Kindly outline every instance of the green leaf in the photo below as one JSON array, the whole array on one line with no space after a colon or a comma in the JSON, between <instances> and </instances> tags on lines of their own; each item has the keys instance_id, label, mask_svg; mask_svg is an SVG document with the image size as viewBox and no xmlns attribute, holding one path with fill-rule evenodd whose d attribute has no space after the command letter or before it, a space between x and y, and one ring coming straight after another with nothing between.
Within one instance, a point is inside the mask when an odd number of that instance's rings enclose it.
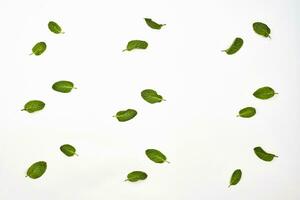
<instances>
[{"instance_id":1,"label":"green leaf","mask_svg":"<svg viewBox=\"0 0 300 200\"><path fill-rule=\"evenodd\" d=\"M145 180L147 178L147 174L145 172L141 171L134 171L132 172L127 175L127 179L124 181L136 182L140 180Z\"/></svg>"},{"instance_id":2,"label":"green leaf","mask_svg":"<svg viewBox=\"0 0 300 200\"><path fill-rule=\"evenodd\" d=\"M243 45L243 39L238 37L236 38L235 39L229 48L225 50L222 50L222 51L227 53L229 55L235 54Z\"/></svg>"},{"instance_id":3,"label":"green leaf","mask_svg":"<svg viewBox=\"0 0 300 200\"><path fill-rule=\"evenodd\" d=\"M233 173L230 180L230 184L229 187L233 185L237 185L241 179L242 175L242 171L240 169L236 169Z\"/></svg>"},{"instance_id":4,"label":"green leaf","mask_svg":"<svg viewBox=\"0 0 300 200\"><path fill-rule=\"evenodd\" d=\"M131 51L135 49L146 49L148 47L148 43L146 41L138 40L131 40L133 41L129 41L127 45L127 48L122 51Z\"/></svg>"},{"instance_id":5,"label":"green leaf","mask_svg":"<svg viewBox=\"0 0 300 200\"><path fill-rule=\"evenodd\" d=\"M36 43L32 49L32 53L30 55L34 54L34 55L38 56L40 55L46 50L47 46L45 42L38 42L37 45Z\"/></svg>"},{"instance_id":6,"label":"green leaf","mask_svg":"<svg viewBox=\"0 0 300 200\"><path fill-rule=\"evenodd\" d=\"M262 160L267 161L268 161L268 162L273 160L274 157L279 157L275 155L270 153L265 152L261 147L256 147L255 146L254 151L257 156L258 157Z\"/></svg>"},{"instance_id":7,"label":"green leaf","mask_svg":"<svg viewBox=\"0 0 300 200\"><path fill-rule=\"evenodd\" d=\"M256 109L253 107L246 107L244 108L239 111L239 115L238 115L239 117L248 118L253 117L256 113Z\"/></svg>"},{"instance_id":8,"label":"green leaf","mask_svg":"<svg viewBox=\"0 0 300 200\"><path fill-rule=\"evenodd\" d=\"M28 111L26 112L31 113L42 110L45 106L45 103L39 100L32 100L30 101L25 104L23 109L21 110L24 111Z\"/></svg>"},{"instance_id":9,"label":"green leaf","mask_svg":"<svg viewBox=\"0 0 300 200\"><path fill-rule=\"evenodd\" d=\"M64 34L64 32L62 32L62 28L55 22L54 21L50 21L48 24L48 27L50 31L56 34Z\"/></svg>"},{"instance_id":10,"label":"green leaf","mask_svg":"<svg viewBox=\"0 0 300 200\"><path fill-rule=\"evenodd\" d=\"M69 144L65 144L61 146L60 149L66 156L70 157L78 154L76 154L76 149L71 145Z\"/></svg>"},{"instance_id":11,"label":"green leaf","mask_svg":"<svg viewBox=\"0 0 300 200\"><path fill-rule=\"evenodd\" d=\"M145 152L145 153L149 159L156 163L163 163L165 162L170 163L167 160L166 156L158 150L154 149L147 149Z\"/></svg>"},{"instance_id":12,"label":"green leaf","mask_svg":"<svg viewBox=\"0 0 300 200\"><path fill-rule=\"evenodd\" d=\"M33 164L28 168L27 172L27 176L33 179L36 179L42 176L45 172L47 168L47 163L43 161L38 161L40 162L37 162Z\"/></svg>"},{"instance_id":13,"label":"green leaf","mask_svg":"<svg viewBox=\"0 0 300 200\"><path fill-rule=\"evenodd\" d=\"M159 24L153 21L152 19L148 18L144 18L146 23L150 28L159 30L160 29L164 26L167 24Z\"/></svg>"},{"instance_id":14,"label":"green leaf","mask_svg":"<svg viewBox=\"0 0 300 200\"><path fill-rule=\"evenodd\" d=\"M75 88L73 83L69 81L59 81L57 82L52 85L52 89L58 92L64 93L68 93L71 92L72 89L77 89Z\"/></svg>"},{"instance_id":15,"label":"green leaf","mask_svg":"<svg viewBox=\"0 0 300 200\"><path fill-rule=\"evenodd\" d=\"M158 103L164 100L162 96L157 94L157 92L151 89L145 89L147 90L143 90L141 93L142 98L149 103L154 104L154 103Z\"/></svg>"},{"instance_id":16,"label":"green leaf","mask_svg":"<svg viewBox=\"0 0 300 200\"><path fill-rule=\"evenodd\" d=\"M129 109L125 110L117 112L117 114L113 117L115 117L119 120L117 121L124 122L130 120L136 116L137 115L137 111L133 109Z\"/></svg>"},{"instance_id":17,"label":"green leaf","mask_svg":"<svg viewBox=\"0 0 300 200\"><path fill-rule=\"evenodd\" d=\"M259 99L265 100L270 98L274 96L276 94L277 94L271 87L265 86L266 87L262 87L256 90L253 94L253 96L254 96Z\"/></svg>"},{"instance_id":18,"label":"green leaf","mask_svg":"<svg viewBox=\"0 0 300 200\"><path fill-rule=\"evenodd\" d=\"M261 22L257 22L253 23L253 30L258 34L264 37L268 37L271 38L270 35L271 31L269 27L265 24Z\"/></svg>"}]
</instances>

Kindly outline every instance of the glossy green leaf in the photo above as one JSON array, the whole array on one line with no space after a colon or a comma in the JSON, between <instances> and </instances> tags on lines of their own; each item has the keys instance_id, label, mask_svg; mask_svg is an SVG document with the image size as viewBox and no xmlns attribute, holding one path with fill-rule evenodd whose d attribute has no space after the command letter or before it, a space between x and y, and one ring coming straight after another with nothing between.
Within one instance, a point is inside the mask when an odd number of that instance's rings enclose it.
<instances>
[{"instance_id":1,"label":"glossy green leaf","mask_svg":"<svg viewBox=\"0 0 300 200\"><path fill-rule=\"evenodd\" d=\"M131 51L135 49L146 49L148 47L148 43L146 41L138 40L131 40L133 41L129 41L127 45L127 48L122 51Z\"/></svg>"},{"instance_id":2,"label":"glossy green leaf","mask_svg":"<svg viewBox=\"0 0 300 200\"><path fill-rule=\"evenodd\" d=\"M127 175L127 177L126 181L135 182L142 180L145 180L147 178L147 174L145 172L141 171L134 171L130 173Z\"/></svg>"},{"instance_id":3,"label":"glossy green leaf","mask_svg":"<svg viewBox=\"0 0 300 200\"><path fill-rule=\"evenodd\" d=\"M266 87L262 87L256 90L253 94L253 96L254 96L259 99L265 100L270 98L274 96L276 94L277 94L271 87L265 86Z\"/></svg>"},{"instance_id":4,"label":"glossy green leaf","mask_svg":"<svg viewBox=\"0 0 300 200\"><path fill-rule=\"evenodd\" d=\"M164 100L162 96L158 94L157 93L157 92L151 89L145 89L147 90L143 90L141 93L142 98L149 103L154 104L154 103L158 103Z\"/></svg>"},{"instance_id":5,"label":"glossy green leaf","mask_svg":"<svg viewBox=\"0 0 300 200\"><path fill-rule=\"evenodd\" d=\"M70 157L78 154L76 154L76 149L71 145L69 144L65 144L61 146L60 149L66 156Z\"/></svg>"},{"instance_id":6,"label":"glossy green leaf","mask_svg":"<svg viewBox=\"0 0 300 200\"><path fill-rule=\"evenodd\" d=\"M144 18L146 23L150 28L159 30L160 29L164 26L167 24L159 24L153 21L152 19L148 18Z\"/></svg>"},{"instance_id":7,"label":"glossy green leaf","mask_svg":"<svg viewBox=\"0 0 300 200\"><path fill-rule=\"evenodd\" d=\"M54 21L50 21L48 24L48 27L50 31L56 34L64 34L64 32L62 32L62 28L55 22Z\"/></svg>"},{"instance_id":8,"label":"glossy green leaf","mask_svg":"<svg viewBox=\"0 0 300 200\"><path fill-rule=\"evenodd\" d=\"M248 118L253 117L256 113L256 109L253 107L246 107L244 108L239 111L239 115L238 115L239 117Z\"/></svg>"},{"instance_id":9,"label":"glossy green leaf","mask_svg":"<svg viewBox=\"0 0 300 200\"><path fill-rule=\"evenodd\" d=\"M39 100L32 100L30 101L25 104L23 109L22 110L22 111L26 111L30 113L31 113L42 110L45 106L45 103Z\"/></svg>"},{"instance_id":10,"label":"glossy green leaf","mask_svg":"<svg viewBox=\"0 0 300 200\"><path fill-rule=\"evenodd\" d=\"M40 162L37 162L33 164L28 168L27 172L27 176L33 179L36 179L42 176L45 172L47 168L47 163L43 161L38 161Z\"/></svg>"},{"instance_id":11,"label":"glossy green leaf","mask_svg":"<svg viewBox=\"0 0 300 200\"><path fill-rule=\"evenodd\" d=\"M279 157L275 155L270 153L265 152L261 147L256 147L255 146L254 151L257 156L258 157L262 160L267 161L268 161L268 162L273 160L274 157Z\"/></svg>"},{"instance_id":12,"label":"glossy green leaf","mask_svg":"<svg viewBox=\"0 0 300 200\"><path fill-rule=\"evenodd\" d=\"M46 50L47 46L45 42L38 42L37 45L36 43L32 49L32 53L30 55L34 54L34 55L38 56L42 54Z\"/></svg>"},{"instance_id":13,"label":"glossy green leaf","mask_svg":"<svg viewBox=\"0 0 300 200\"><path fill-rule=\"evenodd\" d=\"M240 49L243 45L243 39L238 37L236 38L235 39L229 48L225 50L222 50L225 52L229 55L235 54L236 52L240 50Z\"/></svg>"},{"instance_id":14,"label":"glossy green leaf","mask_svg":"<svg viewBox=\"0 0 300 200\"><path fill-rule=\"evenodd\" d=\"M229 187L233 185L237 185L241 179L242 175L242 171L240 169L236 169L233 173L230 180L230 184Z\"/></svg>"},{"instance_id":15,"label":"glossy green leaf","mask_svg":"<svg viewBox=\"0 0 300 200\"><path fill-rule=\"evenodd\" d=\"M71 92L72 89L77 89L75 88L73 83L69 81L59 81L57 82L52 85L52 89L58 92L64 93L68 93Z\"/></svg>"},{"instance_id":16,"label":"glossy green leaf","mask_svg":"<svg viewBox=\"0 0 300 200\"><path fill-rule=\"evenodd\" d=\"M253 30L258 34L264 37L268 37L271 38L270 35L271 31L269 27L265 24L261 22L257 22L253 23Z\"/></svg>"},{"instance_id":17,"label":"glossy green leaf","mask_svg":"<svg viewBox=\"0 0 300 200\"><path fill-rule=\"evenodd\" d=\"M163 163L165 162L170 163L167 160L166 156L158 150L154 149L147 149L145 152L145 153L149 159L156 163Z\"/></svg>"},{"instance_id":18,"label":"glossy green leaf","mask_svg":"<svg viewBox=\"0 0 300 200\"><path fill-rule=\"evenodd\" d=\"M137 115L137 111L133 109L129 109L125 110L117 112L117 114L113 117L115 117L119 120L117 121L124 122L130 120L136 116Z\"/></svg>"}]
</instances>

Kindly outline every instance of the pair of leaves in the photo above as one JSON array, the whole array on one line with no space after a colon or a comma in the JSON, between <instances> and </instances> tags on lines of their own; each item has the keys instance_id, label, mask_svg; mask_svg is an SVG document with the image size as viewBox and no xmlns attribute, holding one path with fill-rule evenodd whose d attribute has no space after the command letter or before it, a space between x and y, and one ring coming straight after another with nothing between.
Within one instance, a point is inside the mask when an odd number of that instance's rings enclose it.
<instances>
[{"instance_id":1,"label":"pair of leaves","mask_svg":"<svg viewBox=\"0 0 300 200\"><path fill-rule=\"evenodd\" d=\"M271 38L270 35L271 31L269 27L265 24L261 22L256 22L251 26L253 26L253 30L258 34L264 37L267 37Z\"/></svg>"},{"instance_id":2,"label":"pair of leaves","mask_svg":"<svg viewBox=\"0 0 300 200\"><path fill-rule=\"evenodd\" d=\"M224 52L228 54L229 55L236 54L234 53L238 52L243 45L243 43L244 43L242 38L237 37L236 39L235 37L235 39L229 48L225 50L221 50Z\"/></svg>"},{"instance_id":3,"label":"pair of leaves","mask_svg":"<svg viewBox=\"0 0 300 200\"><path fill-rule=\"evenodd\" d=\"M233 185L237 185L240 181L242 176L242 172L241 169L236 169L233 173L231 177L229 187Z\"/></svg>"},{"instance_id":4,"label":"pair of leaves","mask_svg":"<svg viewBox=\"0 0 300 200\"><path fill-rule=\"evenodd\" d=\"M45 106L45 103L39 100L32 100L30 101L25 104L23 109L21 110L24 111L28 111L26 112L31 113L42 110Z\"/></svg>"},{"instance_id":5,"label":"pair of leaves","mask_svg":"<svg viewBox=\"0 0 300 200\"><path fill-rule=\"evenodd\" d=\"M273 157L278 157L278 156L271 153L269 153L263 150L262 147L258 147L260 146L256 147L255 146L254 151L258 158L260 158L262 160L269 162L273 160L275 158Z\"/></svg>"},{"instance_id":6,"label":"pair of leaves","mask_svg":"<svg viewBox=\"0 0 300 200\"><path fill-rule=\"evenodd\" d=\"M61 146L60 149L66 156L71 157L75 155L78 156L78 154L76 154L76 150L75 147L71 146L73 145L67 144L65 144Z\"/></svg>"},{"instance_id":7,"label":"pair of leaves","mask_svg":"<svg viewBox=\"0 0 300 200\"><path fill-rule=\"evenodd\" d=\"M52 89L58 92L64 93L68 93L72 91L72 89L77 89L72 82L68 81L57 81L59 82L55 82L52 86Z\"/></svg>"},{"instance_id":8,"label":"pair of leaves","mask_svg":"<svg viewBox=\"0 0 300 200\"><path fill-rule=\"evenodd\" d=\"M47 168L47 163L44 161L39 161L35 163L30 166L27 171L27 176L33 179L36 179L42 176L45 172Z\"/></svg>"},{"instance_id":9,"label":"pair of leaves","mask_svg":"<svg viewBox=\"0 0 300 200\"><path fill-rule=\"evenodd\" d=\"M146 23L150 28L159 30L164 26L167 24L159 24L154 21L150 18L144 18L144 19Z\"/></svg>"},{"instance_id":10,"label":"pair of leaves","mask_svg":"<svg viewBox=\"0 0 300 200\"><path fill-rule=\"evenodd\" d=\"M55 22L54 21L50 21L48 24L48 27L50 31L56 34L64 34L64 32L63 32L61 27Z\"/></svg>"},{"instance_id":11,"label":"pair of leaves","mask_svg":"<svg viewBox=\"0 0 300 200\"><path fill-rule=\"evenodd\" d=\"M272 87L266 86L264 87L262 87L256 90L253 94L253 96L259 99L265 100L270 98L274 96L275 94L279 94L275 92L274 89L270 88Z\"/></svg>"}]
</instances>

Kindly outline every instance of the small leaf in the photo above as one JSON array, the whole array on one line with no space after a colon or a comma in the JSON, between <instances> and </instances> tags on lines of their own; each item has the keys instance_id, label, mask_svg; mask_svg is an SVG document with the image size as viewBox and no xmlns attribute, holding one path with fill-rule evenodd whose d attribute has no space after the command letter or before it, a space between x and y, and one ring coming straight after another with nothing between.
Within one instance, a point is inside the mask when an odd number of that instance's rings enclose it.
<instances>
[{"instance_id":1,"label":"small leaf","mask_svg":"<svg viewBox=\"0 0 300 200\"><path fill-rule=\"evenodd\" d=\"M50 21L48 24L48 27L50 31L56 34L64 34L64 32L62 32L62 28L55 22L54 21Z\"/></svg>"},{"instance_id":2,"label":"small leaf","mask_svg":"<svg viewBox=\"0 0 300 200\"><path fill-rule=\"evenodd\" d=\"M147 90L143 90L141 93L142 98L149 103L153 104L156 103L160 102L164 100L162 96L157 94L157 92L151 89L145 89Z\"/></svg>"},{"instance_id":3,"label":"small leaf","mask_svg":"<svg viewBox=\"0 0 300 200\"><path fill-rule=\"evenodd\" d=\"M71 92L72 89L77 89L75 88L73 83L69 81L59 81L57 82L52 85L52 89L58 92L64 93L68 93Z\"/></svg>"},{"instance_id":4,"label":"small leaf","mask_svg":"<svg viewBox=\"0 0 300 200\"><path fill-rule=\"evenodd\" d=\"M45 42L38 42L32 49L32 53L30 55L34 54L34 55L38 56L40 55L46 50L47 46Z\"/></svg>"},{"instance_id":5,"label":"small leaf","mask_svg":"<svg viewBox=\"0 0 300 200\"><path fill-rule=\"evenodd\" d=\"M262 87L256 90L253 94L256 98L264 100L268 99L272 97L276 94L275 92L271 87L265 86L266 87Z\"/></svg>"},{"instance_id":6,"label":"small leaf","mask_svg":"<svg viewBox=\"0 0 300 200\"><path fill-rule=\"evenodd\" d=\"M137 111L133 109L129 109L125 110L117 112L117 114L113 117L115 117L119 120L117 121L124 122L130 120L136 116L137 115Z\"/></svg>"},{"instance_id":7,"label":"small leaf","mask_svg":"<svg viewBox=\"0 0 300 200\"><path fill-rule=\"evenodd\" d=\"M45 172L47 168L47 163L43 161L38 161L40 162L37 162L33 164L28 168L27 172L27 176L28 176L33 179L36 179L42 176Z\"/></svg>"},{"instance_id":8,"label":"small leaf","mask_svg":"<svg viewBox=\"0 0 300 200\"><path fill-rule=\"evenodd\" d=\"M264 37L268 37L271 38L270 35L271 31L269 27L265 24L261 22L257 22L253 23L253 30L258 34Z\"/></svg>"},{"instance_id":9,"label":"small leaf","mask_svg":"<svg viewBox=\"0 0 300 200\"><path fill-rule=\"evenodd\" d=\"M229 48L225 50L222 50L225 52L229 55L235 54L243 45L243 39L238 37L236 38L235 39Z\"/></svg>"},{"instance_id":10,"label":"small leaf","mask_svg":"<svg viewBox=\"0 0 300 200\"><path fill-rule=\"evenodd\" d=\"M160 28L164 26L167 24L159 24L153 21L152 19L148 18L144 18L146 23L150 28L155 29L159 29L157 30L162 29Z\"/></svg>"},{"instance_id":11,"label":"small leaf","mask_svg":"<svg viewBox=\"0 0 300 200\"><path fill-rule=\"evenodd\" d=\"M31 113L42 110L45 106L45 103L39 100L32 100L30 101L25 104L23 109L21 110L24 111L28 111L26 112Z\"/></svg>"},{"instance_id":12,"label":"small leaf","mask_svg":"<svg viewBox=\"0 0 300 200\"><path fill-rule=\"evenodd\" d=\"M129 41L127 45L127 48L124 50L122 51L130 51L136 49L146 49L148 47L148 43L146 41L138 40L131 40L133 41Z\"/></svg>"},{"instance_id":13,"label":"small leaf","mask_svg":"<svg viewBox=\"0 0 300 200\"><path fill-rule=\"evenodd\" d=\"M255 147L254 150L255 153L261 160L268 161L268 162L273 160L274 157L279 157L275 155L270 153L265 152L261 147Z\"/></svg>"},{"instance_id":14,"label":"small leaf","mask_svg":"<svg viewBox=\"0 0 300 200\"><path fill-rule=\"evenodd\" d=\"M147 174L145 172L139 171L134 171L130 173L127 175L127 177L126 181L135 182L139 181L140 180L145 180L147 178Z\"/></svg>"},{"instance_id":15,"label":"small leaf","mask_svg":"<svg viewBox=\"0 0 300 200\"><path fill-rule=\"evenodd\" d=\"M253 107L246 107L244 108L239 111L239 115L238 116L245 118L249 118L254 116L256 113L256 109Z\"/></svg>"},{"instance_id":16,"label":"small leaf","mask_svg":"<svg viewBox=\"0 0 300 200\"><path fill-rule=\"evenodd\" d=\"M167 160L166 156L158 150L154 149L147 149L145 152L148 158L154 162L157 163L163 163L165 162L170 163Z\"/></svg>"},{"instance_id":17,"label":"small leaf","mask_svg":"<svg viewBox=\"0 0 300 200\"><path fill-rule=\"evenodd\" d=\"M229 187L233 185L237 185L241 179L242 175L242 171L240 169L236 169L233 173L230 180L230 184Z\"/></svg>"},{"instance_id":18,"label":"small leaf","mask_svg":"<svg viewBox=\"0 0 300 200\"><path fill-rule=\"evenodd\" d=\"M65 144L61 146L60 149L66 156L70 157L78 154L76 154L76 149L71 145L69 144Z\"/></svg>"}]
</instances>

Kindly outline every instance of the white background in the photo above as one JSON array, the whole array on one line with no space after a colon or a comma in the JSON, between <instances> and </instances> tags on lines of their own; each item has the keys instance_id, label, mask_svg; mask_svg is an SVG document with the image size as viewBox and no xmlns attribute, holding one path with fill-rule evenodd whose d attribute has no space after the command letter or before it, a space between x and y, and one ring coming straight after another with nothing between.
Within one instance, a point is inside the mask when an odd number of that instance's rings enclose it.
<instances>
[{"instance_id":1,"label":"white background","mask_svg":"<svg viewBox=\"0 0 300 200\"><path fill-rule=\"evenodd\" d=\"M300 109L299 72L300 36L299 15L299 0L253 0L249 1L231 0L196 0L154 0L150 1L132 0L86 1L38 0L0 0L1 35L0 40L0 89L1 93L0 134L0 200L28 199L33 200L142 200L187 200L221 200L296 200L300 199L299 122ZM48 169L40 179L25 178L27 168L33 163L42 160L48 162ZM157 90L168 101L158 104L151 105L141 99L140 92L148 87ZM154 164L143 154L146 148L157 148L166 154L171 164ZM280 94L268 101L256 100L251 94L258 88L267 85L272 87ZM78 89L68 94L56 93L50 86L59 79L73 81ZM25 103L33 99L43 100L47 105L43 111L33 114L20 111ZM130 107L138 111L137 118L122 124L112 117L116 112ZM148 50L143 51L122 52L128 41L134 39L141 39L149 42ZM251 24L256 21L266 22L272 30L271 39L261 37L253 32ZM253 153L254 146L262 146L266 151L276 153L280 157L269 163L259 160ZM229 56L221 52L238 36L244 38L244 46L237 54ZM136 183L123 182L127 174L134 170L142 170L148 173L148 180ZM236 118L237 111L246 106L255 106L258 114L250 119ZM74 145L77 149L79 157L68 158L59 151L59 146L66 143ZM39 41L45 41L49 46L42 56L29 56L32 46ZM227 188L232 171L238 168L243 170L242 181L236 186ZM48 31L47 24L51 20L58 22L66 33L62 35L56 35ZM144 22L143 17L148 17L158 22L168 24L161 30L152 30Z\"/></svg>"}]
</instances>

